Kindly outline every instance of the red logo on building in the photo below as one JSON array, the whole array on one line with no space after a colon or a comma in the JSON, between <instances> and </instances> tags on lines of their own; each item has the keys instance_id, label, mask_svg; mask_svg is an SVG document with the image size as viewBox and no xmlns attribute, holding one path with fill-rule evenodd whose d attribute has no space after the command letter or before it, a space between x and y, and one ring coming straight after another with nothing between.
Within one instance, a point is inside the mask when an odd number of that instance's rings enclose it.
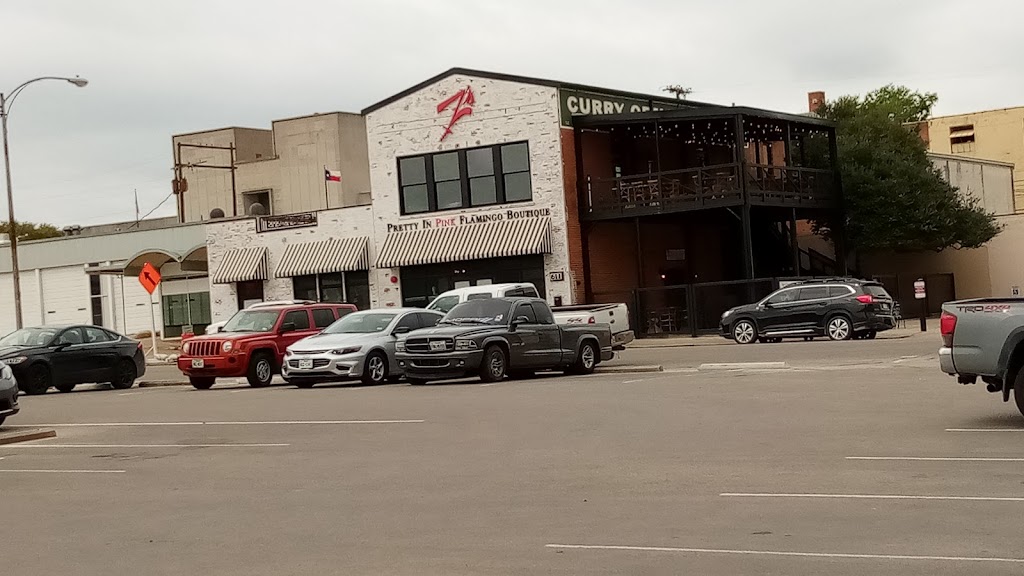
<instances>
[{"instance_id":1,"label":"red logo on building","mask_svg":"<svg viewBox=\"0 0 1024 576\"><path fill-rule=\"evenodd\" d=\"M437 105L437 111L439 114L454 104L453 112L449 122L441 138L441 142L452 132L452 128L461 118L472 114L472 108L475 103L475 97L471 87L467 87L459 91L454 95Z\"/></svg>"}]
</instances>

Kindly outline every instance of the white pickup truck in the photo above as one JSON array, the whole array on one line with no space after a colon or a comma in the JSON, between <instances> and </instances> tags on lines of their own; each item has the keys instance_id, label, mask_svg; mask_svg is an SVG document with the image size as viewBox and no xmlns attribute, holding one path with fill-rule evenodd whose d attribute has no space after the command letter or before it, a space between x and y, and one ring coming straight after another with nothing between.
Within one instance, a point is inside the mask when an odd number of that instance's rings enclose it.
<instances>
[{"instance_id":1,"label":"white pickup truck","mask_svg":"<svg viewBox=\"0 0 1024 576\"><path fill-rule=\"evenodd\" d=\"M611 327L613 349L622 350L625 345L634 340L635 335L630 326L629 311L626 303L563 306L551 308L556 323L564 325L599 324L607 324ZM427 305L427 309L435 310L446 313L457 304L476 299L502 297L540 297L536 287L531 283L503 283L459 288L442 293Z\"/></svg>"}]
</instances>

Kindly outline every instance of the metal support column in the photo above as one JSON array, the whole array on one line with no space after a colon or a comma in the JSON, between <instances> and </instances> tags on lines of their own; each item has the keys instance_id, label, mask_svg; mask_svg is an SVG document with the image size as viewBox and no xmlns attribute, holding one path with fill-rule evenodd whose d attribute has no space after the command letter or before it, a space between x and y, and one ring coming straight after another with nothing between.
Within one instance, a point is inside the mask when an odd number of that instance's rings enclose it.
<instances>
[{"instance_id":1,"label":"metal support column","mask_svg":"<svg viewBox=\"0 0 1024 576\"><path fill-rule=\"evenodd\" d=\"M797 224L796 209L793 207L789 221L789 229L793 263L794 275L799 277L801 274L800 261L800 249L797 234Z\"/></svg>"},{"instance_id":2,"label":"metal support column","mask_svg":"<svg viewBox=\"0 0 1024 576\"><path fill-rule=\"evenodd\" d=\"M738 182L740 186L743 202L741 213L741 220L743 240L743 260L744 278L752 280L755 276L754 258L752 240L751 206L747 186L747 162L743 152L745 140L744 135L743 116L738 114L734 117L735 145L734 157L738 165Z\"/></svg>"}]
</instances>

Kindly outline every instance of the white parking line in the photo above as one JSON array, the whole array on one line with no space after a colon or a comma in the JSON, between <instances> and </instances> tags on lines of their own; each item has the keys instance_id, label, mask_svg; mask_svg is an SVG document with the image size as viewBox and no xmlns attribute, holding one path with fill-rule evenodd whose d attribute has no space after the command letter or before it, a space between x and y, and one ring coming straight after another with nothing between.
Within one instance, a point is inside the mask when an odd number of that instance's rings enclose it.
<instances>
[{"instance_id":1,"label":"white parking line","mask_svg":"<svg viewBox=\"0 0 1024 576\"><path fill-rule=\"evenodd\" d=\"M1024 563L1024 558L982 557L945 556L835 553L755 550L692 548L642 546L604 545L546 544L546 548L563 549L624 551L663 552L701 554L778 556L787 557L863 559L872 560L908 560L950 562L969 562Z\"/></svg>"},{"instance_id":2,"label":"white parking line","mask_svg":"<svg viewBox=\"0 0 1024 576\"><path fill-rule=\"evenodd\" d=\"M635 380L631 380L623 381L622 384L629 384L642 382L645 380L643 379L633 379Z\"/></svg>"},{"instance_id":3,"label":"white parking line","mask_svg":"<svg viewBox=\"0 0 1024 576\"><path fill-rule=\"evenodd\" d=\"M0 469L0 473L56 473L79 474L114 474L125 473L127 470L68 470L46 469Z\"/></svg>"},{"instance_id":4,"label":"white parking line","mask_svg":"<svg viewBox=\"0 0 1024 576\"><path fill-rule=\"evenodd\" d=\"M887 457L865 456L846 456L845 460L878 461L924 461L947 462L1024 462L1024 458L977 457Z\"/></svg>"},{"instance_id":5,"label":"white parking line","mask_svg":"<svg viewBox=\"0 0 1024 576\"><path fill-rule=\"evenodd\" d=\"M249 448L272 447L287 447L291 444L281 443L251 443L249 444L13 444L2 447L5 449L9 448L24 449L43 448L60 449L82 449L105 448Z\"/></svg>"},{"instance_id":6,"label":"white parking line","mask_svg":"<svg viewBox=\"0 0 1024 576\"><path fill-rule=\"evenodd\" d=\"M1024 432L1024 428L947 428L945 432L966 432L970 433L977 432Z\"/></svg>"},{"instance_id":7,"label":"white parking line","mask_svg":"<svg viewBox=\"0 0 1024 576\"><path fill-rule=\"evenodd\" d=\"M873 494L832 494L810 493L721 493L720 497L759 498L797 498L820 499L864 499L887 500L931 500L954 501L988 501L1011 502L1024 502L1024 497L997 497L975 496L943 496L921 495Z\"/></svg>"},{"instance_id":8,"label":"white parking line","mask_svg":"<svg viewBox=\"0 0 1024 576\"><path fill-rule=\"evenodd\" d=\"M231 426L254 425L337 425L360 424L405 424L424 423L426 420L324 420L320 421L211 421L207 422L197 421L175 422L118 422L96 423L58 423L23 425L10 425L9 428L47 428L64 427L68 428L79 427L121 427L174 426Z\"/></svg>"}]
</instances>

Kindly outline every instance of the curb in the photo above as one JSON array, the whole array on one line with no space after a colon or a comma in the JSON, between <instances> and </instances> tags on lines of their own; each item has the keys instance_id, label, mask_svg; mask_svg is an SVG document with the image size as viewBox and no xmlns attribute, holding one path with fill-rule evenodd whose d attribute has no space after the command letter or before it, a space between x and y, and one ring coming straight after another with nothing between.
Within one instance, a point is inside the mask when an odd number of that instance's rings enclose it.
<instances>
[{"instance_id":1,"label":"curb","mask_svg":"<svg viewBox=\"0 0 1024 576\"><path fill-rule=\"evenodd\" d=\"M664 368L660 365L641 365L637 366L600 366L595 369L595 373L639 373L662 372Z\"/></svg>"},{"instance_id":2,"label":"curb","mask_svg":"<svg viewBox=\"0 0 1024 576\"><path fill-rule=\"evenodd\" d=\"M748 369L787 369L789 365L785 362L736 362L734 363L708 363L702 364L697 368L700 370L725 370Z\"/></svg>"},{"instance_id":3,"label":"curb","mask_svg":"<svg viewBox=\"0 0 1024 576\"><path fill-rule=\"evenodd\" d=\"M29 430L11 431L0 431L0 445L10 444L29 441L57 437L55 429L27 429Z\"/></svg>"},{"instance_id":4,"label":"curb","mask_svg":"<svg viewBox=\"0 0 1024 576\"><path fill-rule=\"evenodd\" d=\"M142 388L167 387L172 386L187 386L191 383L187 381L173 380L155 380L153 381L143 381L138 383L137 387Z\"/></svg>"}]
</instances>

